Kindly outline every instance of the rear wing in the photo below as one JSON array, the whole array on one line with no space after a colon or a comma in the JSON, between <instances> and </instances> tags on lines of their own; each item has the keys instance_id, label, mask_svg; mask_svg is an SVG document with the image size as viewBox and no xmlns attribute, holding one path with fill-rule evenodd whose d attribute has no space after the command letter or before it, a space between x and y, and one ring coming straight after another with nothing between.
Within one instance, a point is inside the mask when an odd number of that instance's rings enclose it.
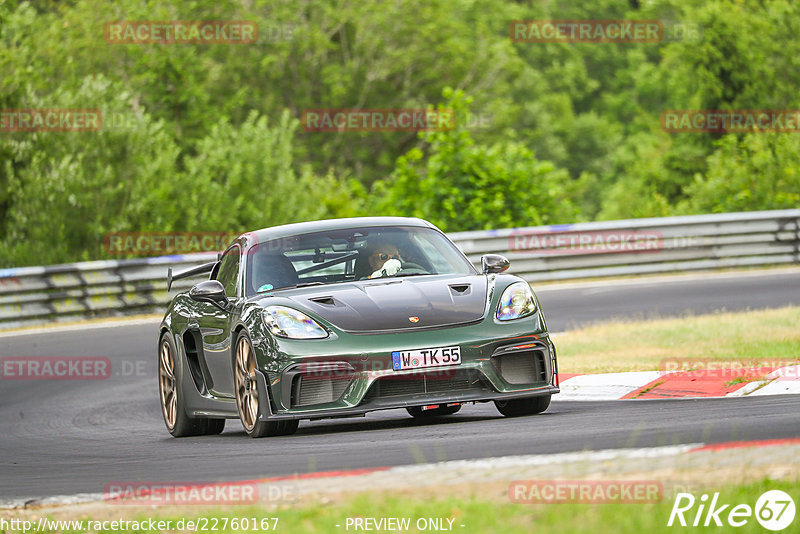
<instances>
[{"instance_id":1,"label":"rear wing","mask_svg":"<svg viewBox=\"0 0 800 534\"><path fill-rule=\"evenodd\" d=\"M202 274L211 272L217 264L219 262L214 261L195 267L189 269L173 275L172 268L168 268L167 281L167 290L170 290L173 281L183 279Z\"/></svg>"}]
</instances>

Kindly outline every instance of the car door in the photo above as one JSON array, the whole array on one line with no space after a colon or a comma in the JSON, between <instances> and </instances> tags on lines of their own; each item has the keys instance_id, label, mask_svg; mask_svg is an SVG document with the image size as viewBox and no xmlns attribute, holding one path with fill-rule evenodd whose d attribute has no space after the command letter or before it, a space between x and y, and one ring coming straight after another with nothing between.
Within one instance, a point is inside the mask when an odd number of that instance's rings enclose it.
<instances>
[{"instance_id":1,"label":"car door","mask_svg":"<svg viewBox=\"0 0 800 534\"><path fill-rule=\"evenodd\" d=\"M222 256L216 278L224 287L227 296L232 305L229 310L223 310L210 303L202 303L196 308L197 312L196 322L202 339L203 355L212 383L207 385L209 389L215 396L234 397L232 361L232 345L236 341L231 339L232 318L236 304L242 297L240 279L241 248L237 243L228 249Z\"/></svg>"}]
</instances>

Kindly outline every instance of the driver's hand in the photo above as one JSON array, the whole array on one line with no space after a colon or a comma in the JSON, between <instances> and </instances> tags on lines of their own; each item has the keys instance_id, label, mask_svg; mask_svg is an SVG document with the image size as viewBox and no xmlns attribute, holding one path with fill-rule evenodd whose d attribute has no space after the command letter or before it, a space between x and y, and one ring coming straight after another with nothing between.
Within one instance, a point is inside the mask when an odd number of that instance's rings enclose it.
<instances>
[{"instance_id":1,"label":"driver's hand","mask_svg":"<svg viewBox=\"0 0 800 534\"><path fill-rule=\"evenodd\" d=\"M381 268L370 275L369 279L388 276L392 276L401 270L401 262L397 259L394 258L387 260Z\"/></svg>"}]
</instances>

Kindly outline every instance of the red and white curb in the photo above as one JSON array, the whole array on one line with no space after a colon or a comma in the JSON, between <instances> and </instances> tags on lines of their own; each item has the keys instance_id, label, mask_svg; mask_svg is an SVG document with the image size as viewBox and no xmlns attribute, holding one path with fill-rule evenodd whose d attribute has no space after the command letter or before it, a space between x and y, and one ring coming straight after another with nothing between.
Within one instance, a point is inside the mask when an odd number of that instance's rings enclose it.
<instances>
[{"instance_id":1,"label":"red and white curb","mask_svg":"<svg viewBox=\"0 0 800 534\"><path fill-rule=\"evenodd\" d=\"M561 393L554 397L558 400L577 400L594 401L601 400L730 397L775 395L786 394L800 394L800 365L782 367L741 368L732 370L654 371L596 374L581 374L559 373Z\"/></svg>"}]
</instances>

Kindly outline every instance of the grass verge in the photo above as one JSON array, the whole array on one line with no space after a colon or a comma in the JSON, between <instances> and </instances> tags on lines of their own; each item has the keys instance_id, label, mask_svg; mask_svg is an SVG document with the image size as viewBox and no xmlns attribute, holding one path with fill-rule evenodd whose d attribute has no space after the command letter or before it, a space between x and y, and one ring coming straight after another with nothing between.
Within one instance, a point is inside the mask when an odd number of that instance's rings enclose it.
<instances>
[{"instance_id":1,"label":"grass verge","mask_svg":"<svg viewBox=\"0 0 800 534\"><path fill-rule=\"evenodd\" d=\"M645 321L618 321L593 325L559 335L556 340L559 358L559 370L566 373L596 373L661 370L665 361L736 361L753 367L766 366L778 360L800 363L800 307L786 307L777 309L693 316Z\"/></svg>"},{"instance_id":2,"label":"grass verge","mask_svg":"<svg viewBox=\"0 0 800 534\"><path fill-rule=\"evenodd\" d=\"M143 515L121 514L129 519L146 523L150 520L168 520L175 526L180 521L200 521L199 528L182 531L205 531L226 532L264 531L315 534L366 531L348 524L348 518L370 518L376 520L383 518L408 519L409 528L397 531L408 532L426 532L437 531L431 525L445 526L444 531L467 533L522 532L584 532L626 534L666 534L687 528L667 525L675 500L671 494L660 502L649 504L513 504L505 496L424 498L405 495L394 496L383 493L364 493L333 504L301 504L289 509L270 511L256 507L208 510L183 516L162 514L156 509ZM707 490L710 496L719 491L718 505L731 504L720 516L723 527L699 528L704 532L765 532L754 516L748 517L745 526L734 528L726 523L728 512L737 504L745 504L754 509L759 496L770 490L782 490L797 499L800 494L800 481L776 481L765 478L753 483L727 485ZM694 520L701 494L696 494L697 503L683 515L689 524ZM38 532L85 532L92 529L44 529ZM105 532L153 532L147 528L133 529L101 530ZM794 532L800 518L796 518L785 531ZM91 527L90 518L83 515L84 527ZM236 529L232 525L232 518L237 518ZM373 531L391 531L372 527ZM706 507L700 522L705 520Z\"/></svg>"}]
</instances>

